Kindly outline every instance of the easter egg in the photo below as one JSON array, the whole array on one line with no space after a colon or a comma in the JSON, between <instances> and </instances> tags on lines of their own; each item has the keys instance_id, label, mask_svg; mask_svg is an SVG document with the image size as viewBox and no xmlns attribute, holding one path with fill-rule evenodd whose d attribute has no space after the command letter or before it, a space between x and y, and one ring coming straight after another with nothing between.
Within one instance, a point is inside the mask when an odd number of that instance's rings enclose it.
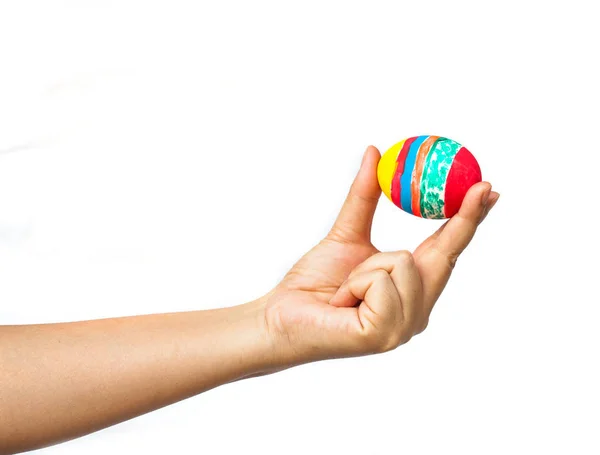
<instances>
[{"instance_id":1,"label":"easter egg","mask_svg":"<svg viewBox=\"0 0 600 455\"><path fill-rule=\"evenodd\" d=\"M417 136L400 141L384 153L379 163L377 173L379 184L383 192L396 206L409 213L422 218L433 219L449 218L456 214L469 188L482 180L481 171L477 160L464 146L450 139L437 136Z\"/></svg>"}]
</instances>

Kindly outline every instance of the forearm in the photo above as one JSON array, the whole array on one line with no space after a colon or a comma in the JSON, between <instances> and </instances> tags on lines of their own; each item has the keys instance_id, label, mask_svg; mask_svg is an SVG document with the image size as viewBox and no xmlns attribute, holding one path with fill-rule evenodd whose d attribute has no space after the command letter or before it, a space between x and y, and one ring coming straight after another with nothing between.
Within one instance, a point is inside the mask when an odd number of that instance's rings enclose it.
<instances>
[{"instance_id":1,"label":"forearm","mask_svg":"<svg viewBox=\"0 0 600 455\"><path fill-rule=\"evenodd\" d=\"M261 374L277 367L273 357L273 350L264 327L264 319L261 301L217 310L151 315L57 324L0 327L0 453L28 450L73 438L120 422L202 392L219 385L245 377Z\"/></svg>"}]
</instances>

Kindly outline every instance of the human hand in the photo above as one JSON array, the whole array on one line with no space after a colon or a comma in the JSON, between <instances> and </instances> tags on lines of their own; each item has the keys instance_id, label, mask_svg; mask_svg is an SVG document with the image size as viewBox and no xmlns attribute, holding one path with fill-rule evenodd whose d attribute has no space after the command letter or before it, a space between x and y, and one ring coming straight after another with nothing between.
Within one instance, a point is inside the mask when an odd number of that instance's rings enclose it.
<instances>
[{"instance_id":1,"label":"human hand","mask_svg":"<svg viewBox=\"0 0 600 455\"><path fill-rule=\"evenodd\" d=\"M265 374L309 361L387 351L405 342L424 329L433 306L445 286L457 258L472 238L478 225L498 198L488 183L480 183L470 189L459 212L412 253L404 251L381 253L370 242L370 229L380 192L376 176L379 152L372 146L366 152L359 172L334 226L324 239L295 264L279 285L264 297L250 303L220 309L136 316L64 323L0 326L0 404L0 454L40 448L98 430L232 381Z\"/></svg>"},{"instance_id":2,"label":"human hand","mask_svg":"<svg viewBox=\"0 0 600 455\"><path fill-rule=\"evenodd\" d=\"M371 244L370 236L373 217L381 191L376 176L380 154L377 148L370 146L365 153L361 166L335 224L327 236L296 263L277 287L263 298L267 330L283 360L288 365L329 358L361 355L388 351L406 342L425 329L432 309L448 281L457 259L472 239L478 226L500 197L487 182L478 183L469 190L458 213L428 238L412 253L406 251L380 252Z\"/></svg>"}]
</instances>

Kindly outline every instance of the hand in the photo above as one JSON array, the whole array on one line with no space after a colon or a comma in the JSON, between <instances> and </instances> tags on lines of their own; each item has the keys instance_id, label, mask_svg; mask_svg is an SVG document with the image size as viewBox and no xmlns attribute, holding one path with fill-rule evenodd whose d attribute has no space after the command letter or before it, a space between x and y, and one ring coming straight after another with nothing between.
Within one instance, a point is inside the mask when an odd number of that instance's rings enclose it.
<instances>
[{"instance_id":1,"label":"hand","mask_svg":"<svg viewBox=\"0 0 600 455\"><path fill-rule=\"evenodd\" d=\"M294 266L277 287L261 299L241 305L219 309L62 323L0 327L0 433L0 454L31 450L86 434L235 380L266 374L308 361L386 351L394 348L425 328L431 309L445 286L457 258L471 240L479 223L498 199L488 183L478 184L469 191L459 212L412 254L404 251L381 254L370 242L370 228L380 192L376 177L376 169L380 156L375 147L370 147L339 216L329 234Z\"/></svg>"},{"instance_id":2,"label":"hand","mask_svg":"<svg viewBox=\"0 0 600 455\"><path fill-rule=\"evenodd\" d=\"M499 198L499 194L491 191L491 184L484 182L474 185L468 192L458 213L427 239L414 251L379 252L370 241L372 220L381 192L375 175L381 153L374 147L369 147L365 153L361 166L339 215L329 234L294 265L278 286L263 298L265 303L265 320L268 332L284 355L286 364L296 364L321 359L369 354L391 350L425 329L432 309L449 279L457 259L472 239L478 226Z\"/></svg>"}]
</instances>

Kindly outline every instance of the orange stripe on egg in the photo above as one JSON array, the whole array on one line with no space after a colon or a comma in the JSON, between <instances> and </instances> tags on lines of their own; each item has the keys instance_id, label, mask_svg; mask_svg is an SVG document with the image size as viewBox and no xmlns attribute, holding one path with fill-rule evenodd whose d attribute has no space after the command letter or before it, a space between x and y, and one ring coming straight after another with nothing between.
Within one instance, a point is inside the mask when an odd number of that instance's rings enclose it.
<instances>
[{"instance_id":1,"label":"orange stripe on egg","mask_svg":"<svg viewBox=\"0 0 600 455\"><path fill-rule=\"evenodd\" d=\"M414 215L421 216L420 203L420 195L421 179L427 155L428 155L432 146L439 138L439 136L431 136L425 140L420 147L416 158L411 183L411 189L412 211Z\"/></svg>"}]
</instances>

